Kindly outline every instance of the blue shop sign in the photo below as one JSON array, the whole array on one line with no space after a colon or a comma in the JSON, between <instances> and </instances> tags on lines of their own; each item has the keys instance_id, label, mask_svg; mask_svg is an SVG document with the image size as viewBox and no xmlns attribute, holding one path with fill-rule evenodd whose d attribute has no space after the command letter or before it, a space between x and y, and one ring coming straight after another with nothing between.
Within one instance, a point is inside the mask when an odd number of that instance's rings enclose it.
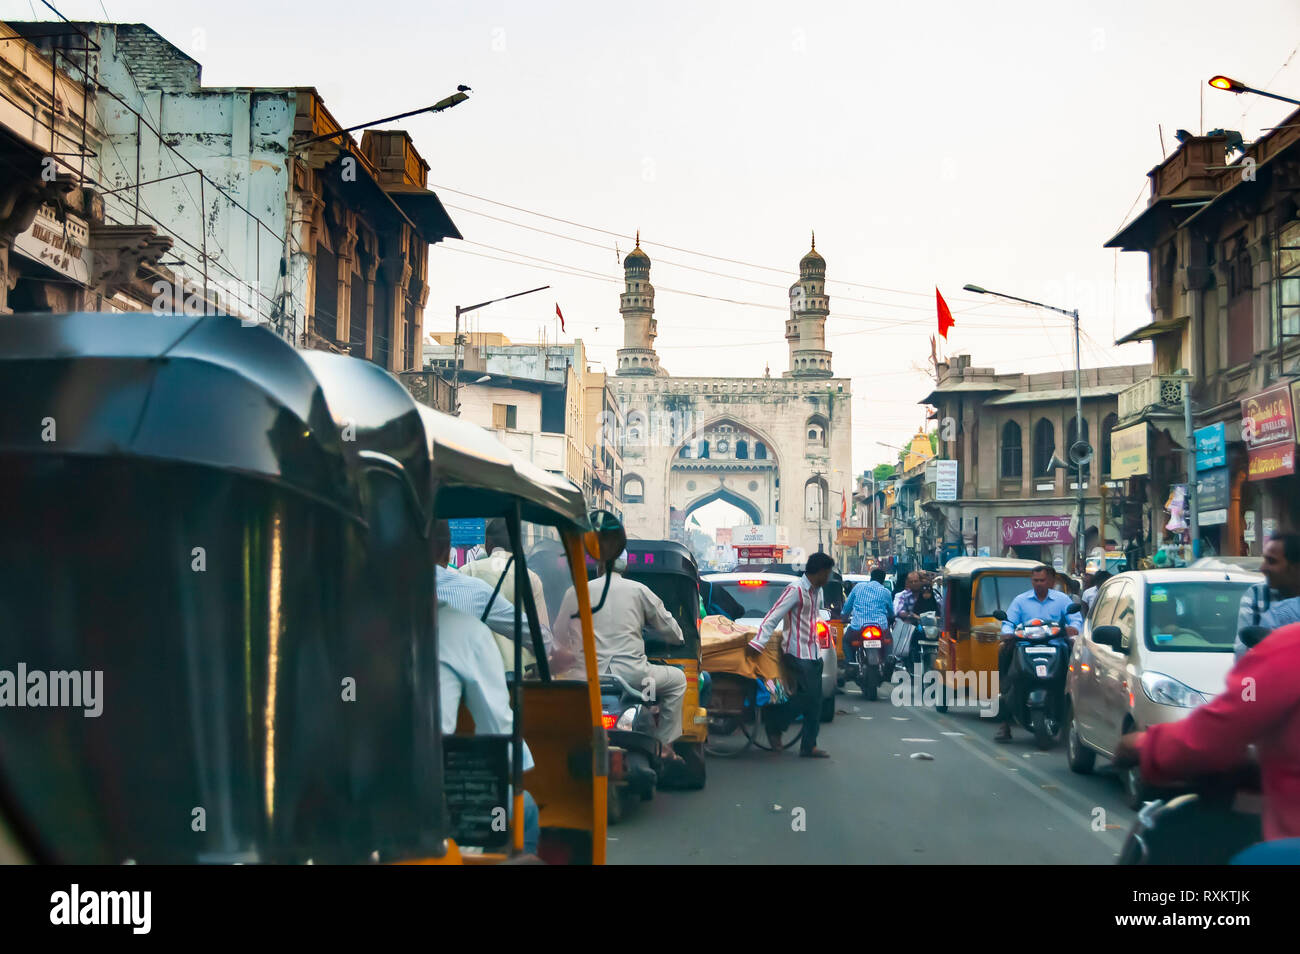
<instances>
[{"instance_id":1,"label":"blue shop sign","mask_svg":"<svg viewBox=\"0 0 1300 954\"><path fill-rule=\"evenodd\" d=\"M485 543L485 526L486 520L482 518L472 518L468 519L452 519L448 521L452 545L458 547L470 547Z\"/></svg>"},{"instance_id":2,"label":"blue shop sign","mask_svg":"<svg viewBox=\"0 0 1300 954\"><path fill-rule=\"evenodd\" d=\"M1205 470L1226 466L1226 450L1225 427L1224 421L1195 430L1196 450L1196 470Z\"/></svg>"}]
</instances>

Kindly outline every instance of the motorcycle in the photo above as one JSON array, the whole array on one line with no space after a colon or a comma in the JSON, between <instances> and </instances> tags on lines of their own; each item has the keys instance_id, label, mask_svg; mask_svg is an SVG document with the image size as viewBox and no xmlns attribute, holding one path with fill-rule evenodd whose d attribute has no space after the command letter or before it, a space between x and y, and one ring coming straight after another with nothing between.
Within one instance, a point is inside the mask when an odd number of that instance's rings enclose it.
<instances>
[{"instance_id":1,"label":"motorcycle","mask_svg":"<svg viewBox=\"0 0 1300 954\"><path fill-rule=\"evenodd\" d=\"M875 701L878 696L878 687L890 680L894 666L894 659L890 651L892 643L892 636L876 625L867 625L860 631L846 630L845 635L853 662L851 667L852 676L859 686L865 699Z\"/></svg>"},{"instance_id":2,"label":"motorcycle","mask_svg":"<svg viewBox=\"0 0 1300 954\"><path fill-rule=\"evenodd\" d=\"M626 815L634 797L646 802L653 798L662 768L660 744L655 735L659 707L646 699L643 693L616 674L608 673L600 677L602 719L609 745L608 800L608 820L614 825Z\"/></svg>"},{"instance_id":3,"label":"motorcycle","mask_svg":"<svg viewBox=\"0 0 1300 954\"><path fill-rule=\"evenodd\" d=\"M1060 620L1052 621L1033 619L1017 626L1013 635L1013 658L1009 672L1015 674L1014 687L1010 700L1012 719L1032 733L1039 749L1049 749L1059 736L1064 718L1064 689L1072 639L1064 632L1068 616L1082 608L1080 603L1073 603L1065 609ZM997 609L992 616L1006 622L1006 612Z\"/></svg>"}]
</instances>

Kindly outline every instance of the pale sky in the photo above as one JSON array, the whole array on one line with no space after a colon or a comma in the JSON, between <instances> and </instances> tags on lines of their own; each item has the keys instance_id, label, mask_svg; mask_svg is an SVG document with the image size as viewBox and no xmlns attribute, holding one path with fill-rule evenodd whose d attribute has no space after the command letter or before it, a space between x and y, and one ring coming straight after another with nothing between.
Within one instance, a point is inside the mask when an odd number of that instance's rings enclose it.
<instances>
[{"instance_id":1,"label":"pale sky","mask_svg":"<svg viewBox=\"0 0 1300 954\"><path fill-rule=\"evenodd\" d=\"M466 83L473 98L447 112L403 121L431 168L430 178L467 241L442 243L432 250L426 331L451 330L454 307L549 283L552 290L483 310L477 324L523 341L554 330L555 302L563 308L569 337L582 337L593 364L612 369L623 338L618 303L622 275L614 245L625 255L637 228L653 264L661 364L677 375L778 375L787 368L786 293L815 228L832 298L827 340L837 375L853 377L854 471L896 458L893 450L921 425L937 284L957 317L947 350L1002 372L1072 368L1072 336L1067 319L961 292L966 282L1082 311L1084 365L1149 362L1149 345L1113 346L1115 338L1148 321L1145 256L1101 248L1146 197L1147 172L1172 148L1175 130L1239 129L1248 141L1289 113L1285 104L1206 88L1215 72L1288 95L1300 94L1300 6L1295 0L1114 2L734 2L316 2L64 0L55 4L70 18L146 22L202 63L207 85L315 86L344 126L427 105ZM0 17L32 19L29 0L0 0Z\"/></svg>"}]
</instances>

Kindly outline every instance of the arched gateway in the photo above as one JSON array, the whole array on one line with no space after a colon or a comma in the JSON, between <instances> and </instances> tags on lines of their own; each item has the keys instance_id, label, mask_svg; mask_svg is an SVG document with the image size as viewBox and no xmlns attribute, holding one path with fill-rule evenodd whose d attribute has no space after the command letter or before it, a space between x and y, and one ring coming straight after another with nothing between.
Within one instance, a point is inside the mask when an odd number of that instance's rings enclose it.
<instances>
[{"instance_id":1,"label":"arched gateway","mask_svg":"<svg viewBox=\"0 0 1300 954\"><path fill-rule=\"evenodd\" d=\"M719 498L740 508L753 523L784 526L791 545L815 552L819 539L832 543L843 494L852 492L850 379L832 377L830 352L825 345L824 324L830 309L825 291L825 261L814 248L800 261L800 277L790 290L790 317L784 322L792 369L782 376L674 378L660 366L655 349L654 289L649 281L650 259L638 244L625 260L625 290L621 298L626 344L618 353L618 373L612 382L627 421L621 438L625 470L624 485L637 491L624 497L624 513L630 537L653 539L671 537L673 511L682 517ZM823 507L807 508L804 497L809 481L825 489Z\"/></svg>"}]
</instances>

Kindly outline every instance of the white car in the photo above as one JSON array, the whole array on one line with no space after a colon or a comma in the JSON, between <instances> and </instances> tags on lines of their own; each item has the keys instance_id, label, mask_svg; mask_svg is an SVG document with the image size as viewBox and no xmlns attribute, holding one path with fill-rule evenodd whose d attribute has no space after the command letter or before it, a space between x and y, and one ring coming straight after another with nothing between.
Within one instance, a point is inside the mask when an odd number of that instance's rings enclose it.
<instances>
[{"instance_id":1,"label":"white car","mask_svg":"<svg viewBox=\"0 0 1300 954\"><path fill-rule=\"evenodd\" d=\"M758 627L787 586L798 581L799 576L788 573L741 572L737 573L714 573L701 575L701 593L707 614L720 613L736 622ZM822 662L822 697L821 722L832 721L835 711L835 695L837 686L838 664L834 636L829 627L830 613L825 609L821 611L818 637Z\"/></svg>"},{"instance_id":2,"label":"white car","mask_svg":"<svg viewBox=\"0 0 1300 954\"><path fill-rule=\"evenodd\" d=\"M1075 640L1066 681L1067 758L1072 771L1090 773L1098 754L1111 759L1121 735L1185 717L1192 709L1223 691L1226 675L1233 666L1239 604L1244 591L1263 576L1239 571L1182 568L1121 573L1106 581L1096 595L1081 634ZM1120 775L1131 807L1138 808L1151 796L1135 766Z\"/></svg>"}]
</instances>

